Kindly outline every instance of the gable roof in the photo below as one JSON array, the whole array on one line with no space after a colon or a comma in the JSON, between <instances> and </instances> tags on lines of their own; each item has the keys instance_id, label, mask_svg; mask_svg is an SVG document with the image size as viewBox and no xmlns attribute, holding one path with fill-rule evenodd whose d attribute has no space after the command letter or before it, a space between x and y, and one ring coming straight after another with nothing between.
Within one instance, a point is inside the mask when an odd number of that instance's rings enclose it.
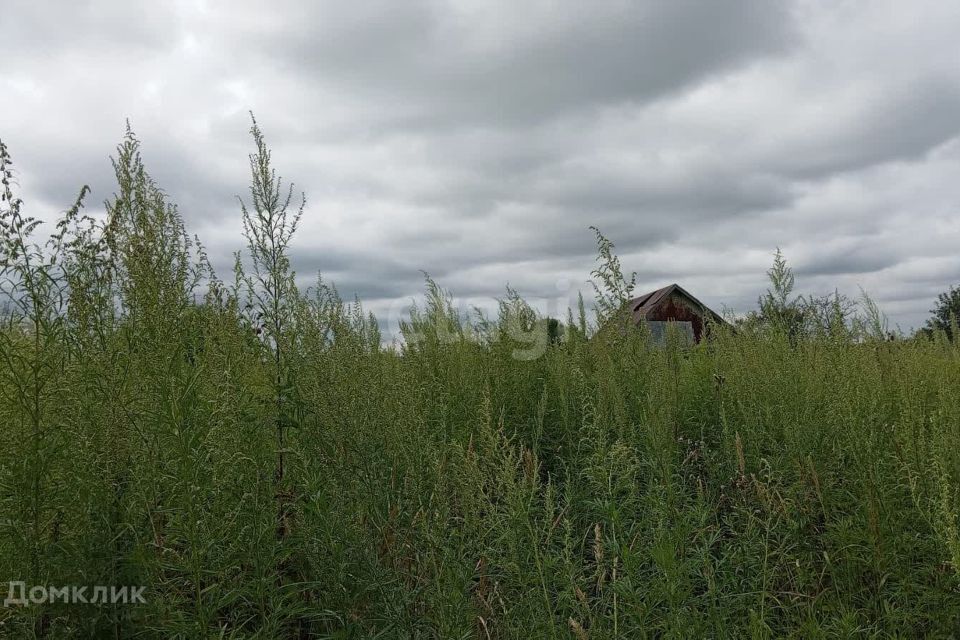
<instances>
[{"instance_id":1,"label":"gable roof","mask_svg":"<svg viewBox=\"0 0 960 640\"><path fill-rule=\"evenodd\" d=\"M667 300L672 293L677 292L690 301L697 308L701 309L705 315L709 315L715 322L726 324L720 315L713 311L687 291L675 283L629 300L628 305L635 321L645 320L663 301Z\"/></svg>"}]
</instances>

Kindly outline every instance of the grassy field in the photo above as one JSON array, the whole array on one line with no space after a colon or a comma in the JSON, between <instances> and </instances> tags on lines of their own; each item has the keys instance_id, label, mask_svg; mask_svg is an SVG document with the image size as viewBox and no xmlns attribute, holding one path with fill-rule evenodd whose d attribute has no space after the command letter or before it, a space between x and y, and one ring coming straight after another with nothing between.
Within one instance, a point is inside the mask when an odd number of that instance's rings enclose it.
<instances>
[{"instance_id":1,"label":"grassy field","mask_svg":"<svg viewBox=\"0 0 960 640\"><path fill-rule=\"evenodd\" d=\"M283 638L714 638L957 637L960 630L960 346L943 338L881 340L848 326L797 335L770 323L735 333L718 327L709 343L651 348L642 332L595 332L598 320L573 311L560 341L543 341L536 357L519 357L547 327L519 297L506 295L498 317L469 325L453 310L444 292L429 282L427 302L403 327L407 342L401 350L384 348L376 320L323 285L298 291L285 255L300 212L273 175L259 133L244 215L249 243L232 278L217 280L177 214L143 170L132 134L118 150L116 193L103 226L69 210L52 244L38 247L7 176L1 228L7 305L0 351L0 580L56 588L73 585L144 586L143 603L87 604L58 601L0 608L0 633L6 637ZM601 243L600 294L612 310L628 291L610 247Z\"/></svg>"}]
</instances>

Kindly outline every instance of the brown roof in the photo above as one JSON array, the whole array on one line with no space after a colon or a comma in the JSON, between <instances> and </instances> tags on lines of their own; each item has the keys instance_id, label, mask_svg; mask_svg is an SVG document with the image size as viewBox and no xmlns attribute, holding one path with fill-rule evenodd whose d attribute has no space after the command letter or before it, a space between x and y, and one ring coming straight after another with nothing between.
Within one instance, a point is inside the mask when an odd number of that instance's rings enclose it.
<instances>
[{"instance_id":1,"label":"brown roof","mask_svg":"<svg viewBox=\"0 0 960 640\"><path fill-rule=\"evenodd\" d=\"M656 308L674 292L678 292L688 299L717 322L724 322L720 315L713 311L680 286L675 283L645 294L631 300L629 306L635 321L647 319L652 311Z\"/></svg>"}]
</instances>

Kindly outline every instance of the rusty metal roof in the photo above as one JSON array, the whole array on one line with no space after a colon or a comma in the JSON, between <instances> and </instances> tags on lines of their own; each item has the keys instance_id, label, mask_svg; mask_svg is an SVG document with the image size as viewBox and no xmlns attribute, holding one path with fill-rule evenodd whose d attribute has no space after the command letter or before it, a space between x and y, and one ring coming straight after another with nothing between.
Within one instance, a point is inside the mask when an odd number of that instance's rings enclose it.
<instances>
[{"instance_id":1,"label":"rusty metal roof","mask_svg":"<svg viewBox=\"0 0 960 640\"><path fill-rule=\"evenodd\" d=\"M675 283L629 300L629 308L636 321L647 319L652 311L653 311L674 292L678 292L691 301L697 308L702 309L704 313L710 315L716 322L724 322L721 316L710 309L682 287Z\"/></svg>"}]
</instances>

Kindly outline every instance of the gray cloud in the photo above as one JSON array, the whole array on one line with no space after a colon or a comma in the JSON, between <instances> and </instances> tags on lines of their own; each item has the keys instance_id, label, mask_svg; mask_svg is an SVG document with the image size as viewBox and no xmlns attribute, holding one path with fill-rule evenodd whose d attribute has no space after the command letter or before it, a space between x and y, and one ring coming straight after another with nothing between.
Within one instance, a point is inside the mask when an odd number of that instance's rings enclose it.
<instances>
[{"instance_id":1,"label":"gray cloud","mask_svg":"<svg viewBox=\"0 0 960 640\"><path fill-rule=\"evenodd\" d=\"M816 293L867 290L903 326L920 325L937 293L960 280L956 248L960 235L960 73L956 66L960 7L938 2L852 4L799 0L792 4L730 0L715 2L560 2L326 1L149 3L103 0L58 4L7 0L0 31L7 46L0 74L0 134L13 151L28 207L47 219L70 204L82 183L93 185L92 209L113 192L109 159L129 117L142 142L147 166L203 240L221 271L229 271L231 252L243 246L236 195L246 192L249 108L258 113L281 173L306 192L309 204L292 258L305 286L321 271L349 298L355 291L383 313L422 291L422 268L459 296L475 302L501 295L507 282L531 297L574 296L594 265L593 223L615 241L626 268L637 270L643 289L679 281L709 304L745 310L757 301L774 248L780 245L796 267L799 289Z\"/></svg>"},{"instance_id":2,"label":"gray cloud","mask_svg":"<svg viewBox=\"0 0 960 640\"><path fill-rule=\"evenodd\" d=\"M279 12L295 18L290 29L254 29L266 50L273 52L294 72L340 85L372 102L385 101L398 107L384 112L405 125L435 130L442 123L457 128L476 122L513 123L521 127L572 110L618 102L638 103L674 92L708 75L763 54L782 51L793 41L792 25L782 5L735 0L706 3L687 1L639 4L617 0L579 4L559 2L463 4L373 2L362 5L327 2L281 8Z\"/></svg>"},{"instance_id":3,"label":"gray cloud","mask_svg":"<svg viewBox=\"0 0 960 640\"><path fill-rule=\"evenodd\" d=\"M886 92L872 96L870 101L864 100L857 112L842 120L842 129L836 127L836 136L830 139L813 138L808 145L800 144L795 157L784 159L786 167L804 178L817 178L849 170L857 170L874 164L900 160L919 159L933 148L958 135L960 131L960 82L955 78L949 80L939 79L912 82L905 86L888 87Z\"/></svg>"}]
</instances>

